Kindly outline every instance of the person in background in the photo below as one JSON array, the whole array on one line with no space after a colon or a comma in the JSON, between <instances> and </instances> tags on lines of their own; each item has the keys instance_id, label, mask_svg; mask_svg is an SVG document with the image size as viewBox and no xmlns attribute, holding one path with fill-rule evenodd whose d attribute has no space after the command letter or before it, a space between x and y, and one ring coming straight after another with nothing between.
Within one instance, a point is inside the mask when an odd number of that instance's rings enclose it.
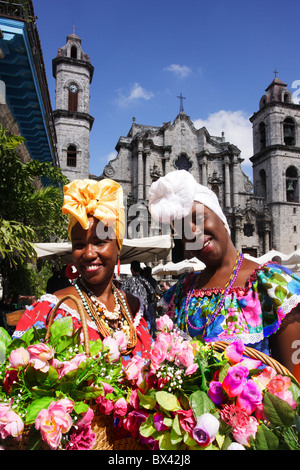
<instances>
[{"instance_id":1,"label":"person in background","mask_svg":"<svg viewBox=\"0 0 300 470\"><path fill-rule=\"evenodd\" d=\"M191 174L183 169L170 173L153 183L149 193L149 210L155 219L165 223L169 221L181 236L183 244L187 250L205 264L204 270L183 275L174 286L165 293L164 300L168 305L167 312L174 319L178 326L192 337L201 335L206 342L224 341L231 342L240 338L245 345L259 350L273 357L292 372L294 368L293 357L294 347L300 336L300 278L288 269L273 262L261 265L248 259L234 247L230 234L230 228L216 196L210 189L197 183Z\"/></svg>"},{"instance_id":2,"label":"person in background","mask_svg":"<svg viewBox=\"0 0 300 470\"><path fill-rule=\"evenodd\" d=\"M66 272L67 265L65 265L61 268L55 265L52 270L53 272L52 276L51 276L48 280L46 288L46 292L52 294L56 291L66 287L69 287L71 282L69 278L67 277Z\"/></svg>"},{"instance_id":3,"label":"person in background","mask_svg":"<svg viewBox=\"0 0 300 470\"><path fill-rule=\"evenodd\" d=\"M127 293L131 294L138 298L140 302L144 305L149 324L151 334L154 335L156 328L156 309L155 311L156 298L155 291L149 281L142 276L142 270L139 261L135 260L131 262L131 272L132 276L127 278L122 284L122 290Z\"/></svg>"}]
</instances>

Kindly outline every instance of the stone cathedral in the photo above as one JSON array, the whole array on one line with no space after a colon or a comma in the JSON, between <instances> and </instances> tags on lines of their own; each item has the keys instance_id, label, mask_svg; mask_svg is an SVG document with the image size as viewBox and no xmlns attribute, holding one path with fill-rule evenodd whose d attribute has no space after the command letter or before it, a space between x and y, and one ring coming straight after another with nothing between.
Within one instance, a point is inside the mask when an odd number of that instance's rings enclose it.
<instances>
[{"instance_id":1,"label":"stone cathedral","mask_svg":"<svg viewBox=\"0 0 300 470\"><path fill-rule=\"evenodd\" d=\"M253 128L253 184L243 172L241 165L243 160L240 150L232 143L228 142L225 135L212 136L205 127L197 130L190 118L184 111L181 98L180 112L172 122L163 123L161 127L137 123L134 117L127 136L120 136L116 146L117 156L107 164L98 179L111 178L119 182L123 187L128 210L134 204L140 204L141 214L147 212L150 184L159 177L177 169L185 169L193 174L197 181L211 188L216 193L230 226L233 241L238 250L258 257L272 249L288 253L300 248L300 213L299 190L300 154L300 105L293 103L292 95L285 84L275 76L259 103L259 109L250 118ZM58 50L57 57L53 59L53 74L56 79L56 108L54 112L58 154L62 171L70 180L89 177L89 136L94 119L89 113L90 87L94 69L87 54L83 52L80 39L74 32L67 37L67 43ZM157 228L154 234L151 226L143 224L140 236L158 235ZM178 262L184 255L174 249L173 260ZM136 213L132 215L127 211L129 223Z\"/></svg>"},{"instance_id":2,"label":"stone cathedral","mask_svg":"<svg viewBox=\"0 0 300 470\"><path fill-rule=\"evenodd\" d=\"M300 213L299 190L300 154L300 105L293 103L291 92L287 89L287 85L275 77L260 100L259 109L250 119L253 126L253 140L254 154L251 159L253 166L253 185L240 166L243 160L239 149L233 144L227 142L225 136L212 136L205 127L196 130L190 118L183 110L182 104L179 113L173 122L164 123L160 128L136 123L134 118L127 136L119 138L116 148L118 155L105 166L102 176L115 179L122 185L130 203L141 203L147 206L149 188L152 182L160 176L177 169L185 169L192 173L198 182L211 188L216 194L230 225L233 242L240 251L258 257L272 249L288 253L300 248Z\"/></svg>"}]
</instances>

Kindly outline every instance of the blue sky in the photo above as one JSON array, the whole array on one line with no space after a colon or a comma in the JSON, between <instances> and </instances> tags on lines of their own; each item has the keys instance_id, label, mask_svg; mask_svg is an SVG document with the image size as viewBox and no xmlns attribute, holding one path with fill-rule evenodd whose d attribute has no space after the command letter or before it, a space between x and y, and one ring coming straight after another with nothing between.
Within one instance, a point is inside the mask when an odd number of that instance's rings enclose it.
<instances>
[{"instance_id":1,"label":"blue sky","mask_svg":"<svg viewBox=\"0 0 300 470\"><path fill-rule=\"evenodd\" d=\"M33 0L52 104L55 110L55 81L52 75L52 60L57 54L57 49L66 43L66 36L73 32L72 25L76 26L76 34L82 38L82 49L88 54L95 69L91 89L90 113L95 119L90 138L90 170L92 174L100 175L109 159L116 155L115 147L120 136L127 135L134 116L137 123L156 126L175 119L179 111L178 95L183 94L184 110L198 128L205 126L211 135L220 135L223 130L227 141L239 147L245 160L242 168L249 177L252 173L248 160L252 153L252 132L249 118L258 108L259 100L274 77L273 70L278 69L278 78L285 82L296 98L298 86L295 82L300 79L300 35L299 31L300 5L299 0L257 0L245 1L229 0L225 1L217 0L210 2L199 0Z\"/></svg>"}]
</instances>

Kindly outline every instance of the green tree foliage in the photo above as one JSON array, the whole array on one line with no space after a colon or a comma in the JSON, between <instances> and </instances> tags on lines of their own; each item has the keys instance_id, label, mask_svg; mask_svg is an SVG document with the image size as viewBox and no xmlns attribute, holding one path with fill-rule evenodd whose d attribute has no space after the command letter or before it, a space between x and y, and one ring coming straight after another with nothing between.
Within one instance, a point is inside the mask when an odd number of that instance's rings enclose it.
<instances>
[{"instance_id":1,"label":"green tree foliage","mask_svg":"<svg viewBox=\"0 0 300 470\"><path fill-rule=\"evenodd\" d=\"M21 265L25 262L34 258L35 254L32 243L54 241L55 239L67 237L67 227L66 218L62 213L61 208L63 199L62 188L68 181L58 168L47 162L39 162L35 160L23 164L15 149L25 140L21 136L11 135L0 125L0 269L4 280L10 284L10 278L16 279L16 271L22 271ZM14 284L9 286L10 293L15 293L20 286Z\"/></svg>"}]
</instances>

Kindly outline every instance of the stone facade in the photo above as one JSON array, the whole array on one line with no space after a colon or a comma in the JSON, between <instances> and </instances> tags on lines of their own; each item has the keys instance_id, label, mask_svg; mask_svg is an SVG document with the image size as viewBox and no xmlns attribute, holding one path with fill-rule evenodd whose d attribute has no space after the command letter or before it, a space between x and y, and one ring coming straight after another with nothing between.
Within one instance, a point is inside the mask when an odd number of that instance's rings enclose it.
<instances>
[{"instance_id":1,"label":"stone facade","mask_svg":"<svg viewBox=\"0 0 300 470\"><path fill-rule=\"evenodd\" d=\"M259 103L259 110L250 119L253 125L253 132L254 154L251 160L253 164L253 175L254 193L260 197L264 198L272 219L272 248L284 253L289 253L300 248L300 214L299 191L300 156L300 105L293 103L292 95L285 84L276 77L266 90Z\"/></svg>"},{"instance_id":2,"label":"stone facade","mask_svg":"<svg viewBox=\"0 0 300 470\"><path fill-rule=\"evenodd\" d=\"M62 171L68 178L71 181L75 179L83 179L89 177L89 138L94 119L89 115L90 91L90 85L94 70L88 55L84 53L81 47L81 39L73 33L67 37L67 41L66 45L59 49L57 56L53 61L53 75L56 80L56 108L54 112L55 126L57 138L57 147L60 165Z\"/></svg>"},{"instance_id":3,"label":"stone facade","mask_svg":"<svg viewBox=\"0 0 300 470\"><path fill-rule=\"evenodd\" d=\"M177 169L185 169L192 173L198 182L211 188L217 195L230 225L232 237L237 249L257 256L261 255L270 249L270 241L271 219L263 198L252 194L253 187L251 182L241 169L241 164L243 160L240 155L240 150L234 145L226 141L225 136L211 136L205 127L197 130L188 116L183 111L178 114L173 123L169 122L157 127L137 124L134 118L130 131L126 137L120 137L116 147L118 155L106 165L100 178L112 178L120 183L123 187L129 208L134 203L139 204L147 209L148 205L148 194L151 183L159 177ZM157 228L148 224L147 229L142 231L141 236L157 235ZM141 214L148 212L141 210ZM130 210L128 219L130 223Z\"/></svg>"}]
</instances>

